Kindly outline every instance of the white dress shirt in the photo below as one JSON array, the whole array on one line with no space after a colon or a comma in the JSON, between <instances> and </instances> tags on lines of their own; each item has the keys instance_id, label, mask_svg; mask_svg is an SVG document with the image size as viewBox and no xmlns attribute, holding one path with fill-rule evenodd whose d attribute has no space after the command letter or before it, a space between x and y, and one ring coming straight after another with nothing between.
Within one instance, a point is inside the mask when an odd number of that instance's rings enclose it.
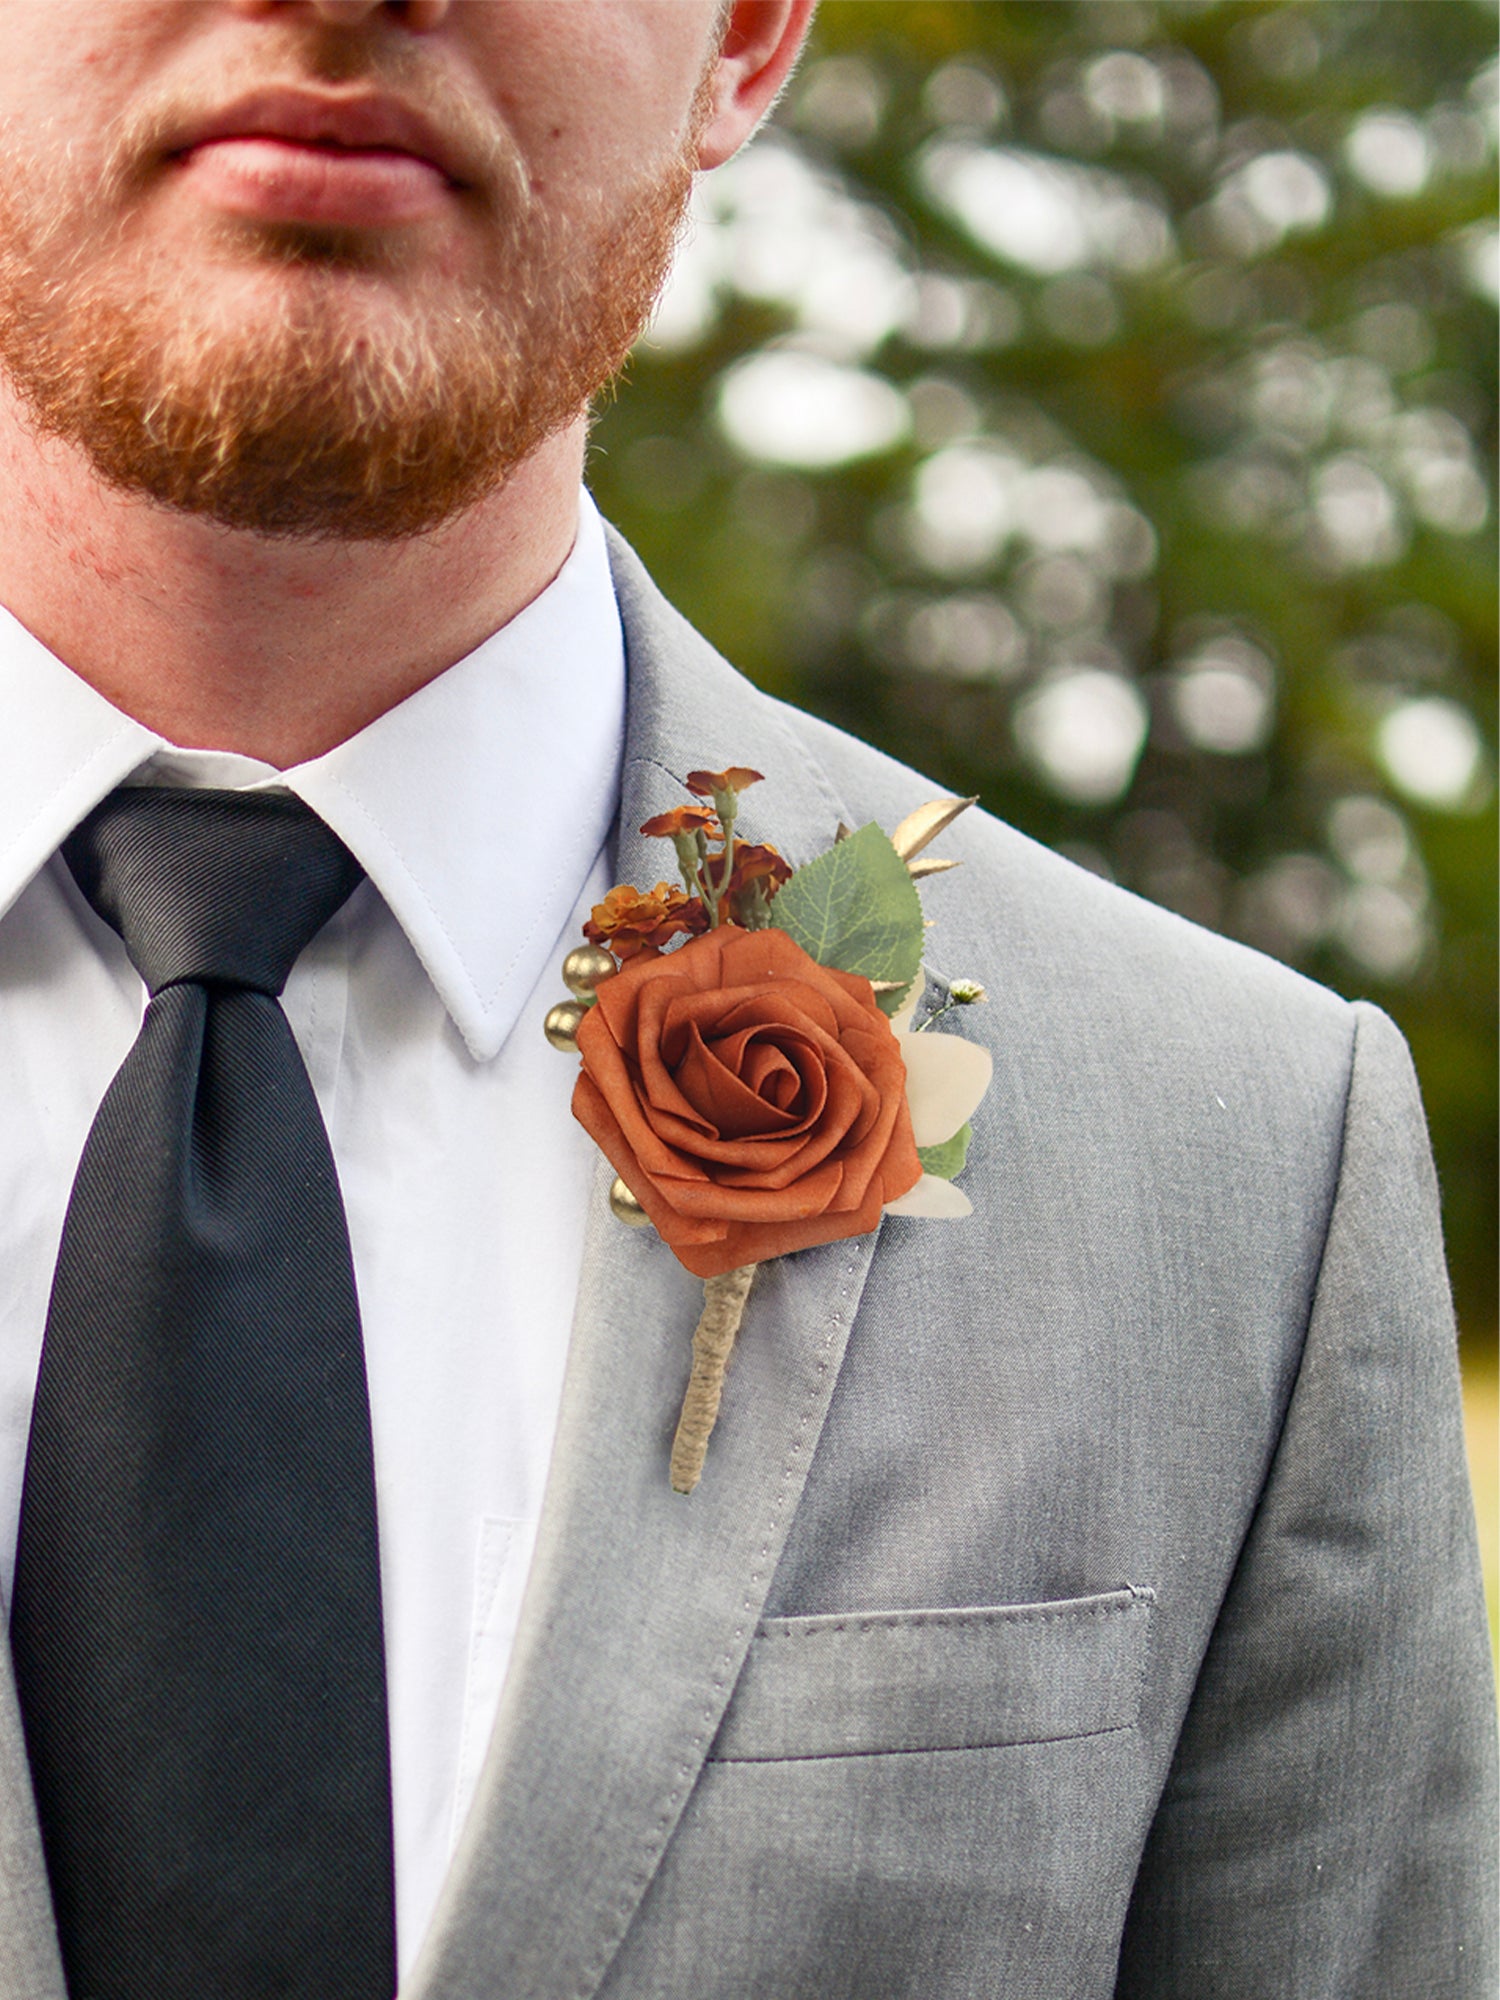
<instances>
[{"instance_id":1,"label":"white dress shirt","mask_svg":"<svg viewBox=\"0 0 1500 2000\"><path fill-rule=\"evenodd\" d=\"M32 1397L58 1240L77 1162L97 1106L138 1031L146 994L117 937L84 903L55 849L77 822L121 781L252 787L282 784L303 798L347 843L369 876L292 970L283 1003L318 1096L341 1178L361 1304L374 1433L391 1731L399 1962L404 1976L418 1951L473 1788L505 1674L549 1461L577 1285L594 1150L568 1112L575 1065L546 1046L540 1022L562 989L559 962L607 885L602 850L616 811L624 715L623 645L600 520L585 496L575 550L548 590L467 658L332 752L284 772L235 755L177 750L106 702L0 610L0 1494L0 1585L8 1598Z\"/></svg>"}]
</instances>

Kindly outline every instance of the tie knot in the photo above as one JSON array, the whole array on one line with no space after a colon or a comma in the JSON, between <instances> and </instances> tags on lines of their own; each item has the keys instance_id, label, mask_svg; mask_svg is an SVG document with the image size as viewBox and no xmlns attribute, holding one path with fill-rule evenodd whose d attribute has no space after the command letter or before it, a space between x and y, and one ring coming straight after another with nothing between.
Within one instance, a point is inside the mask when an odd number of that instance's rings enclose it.
<instances>
[{"instance_id":1,"label":"tie knot","mask_svg":"<svg viewBox=\"0 0 1500 2000\"><path fill-rule=\"evenodd\" d=\"M277 794L125 787L108 796L63 843L63 856L88 902L119 934L150 993L183 982L225 984L279 996L297 957L358 884L363 870L335 834L298 798Z\"/></svg>"}]
</instances>

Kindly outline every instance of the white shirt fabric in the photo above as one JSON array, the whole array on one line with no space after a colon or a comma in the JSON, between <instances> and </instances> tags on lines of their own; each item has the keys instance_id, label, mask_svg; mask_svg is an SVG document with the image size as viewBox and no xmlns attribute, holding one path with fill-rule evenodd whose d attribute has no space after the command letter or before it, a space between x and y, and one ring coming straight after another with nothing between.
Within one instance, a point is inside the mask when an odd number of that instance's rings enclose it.
<instances>
[{"instance_id":1,"label":"white shirt fabric","mask_svg":"<svg viewBox=\"0 0 1500 2000\"><path fill-rule=\"evenodd\" d=\"M340 1173L361 1303L374 1435L391 1733L399 1960L404 1977L418 1952L472 1791L504 1678L548 1467L577 1286L594 1151L568 1110L575 1066L544 1043L542 1016L562 996L559 961L607 886L603 849L616 812L624 721L623 644L600 519L585 495L575 550L548 590L468 657L331 753L281 773L243 757L175 749L107 703L0 610L0 1455L0 1586L8 1599L32 1398L56 1251L77 1162L100 1099L136 1036L147 996L117 937L83 901L55 849L84 815L121 781L291 789L342 837L369 875L295 966L282 1001L315 1088Z\"/></svg>"}]
</instances>

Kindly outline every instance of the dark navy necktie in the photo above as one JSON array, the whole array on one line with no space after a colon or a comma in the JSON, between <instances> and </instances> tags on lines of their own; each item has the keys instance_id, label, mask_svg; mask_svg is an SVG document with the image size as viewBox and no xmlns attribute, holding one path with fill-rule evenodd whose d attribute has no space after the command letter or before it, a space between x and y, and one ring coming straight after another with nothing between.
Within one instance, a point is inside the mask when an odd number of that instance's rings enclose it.
<instances>
[{"instance_id":1,"label":"dark navy necktie","mask_svg":"<svg viewBox=\"0 0 1500 2000\"><path fill-rule=\"evenodd\" d=\"M370 1421L360 1323L346 1222L330 1146L309 1079L278 998L297 956L356 886L362 871L337 838L299 800L277 795L126 789L105 800L63 847L83 895L122 938L151 996L139 1035L98 1110L74 1180L49 1308L25 1473L11 1632L31 1766L71 2000L390 2000L396 1985L389 1754Z\"/></svg>"}]
</instances>

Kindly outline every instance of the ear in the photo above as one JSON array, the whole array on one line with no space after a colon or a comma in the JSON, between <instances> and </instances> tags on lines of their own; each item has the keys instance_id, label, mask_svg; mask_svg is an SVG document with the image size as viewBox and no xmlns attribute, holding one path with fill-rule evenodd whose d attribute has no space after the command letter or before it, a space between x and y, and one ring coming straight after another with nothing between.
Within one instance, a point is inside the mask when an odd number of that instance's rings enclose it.
<instances>
[{"instance_id":1,"label":"ear","mask_svg":"<svg viewBox=\"0 0 1500 2000\"><path fill-rule=\"evenodd\" d=\"M817 0L734 0L726 7L719 54L710 81L712 109L699 141L698 158L700 168L710 169L723 163L743 145L772 105L800 52Z\"/></svg>"}]
</instances>

